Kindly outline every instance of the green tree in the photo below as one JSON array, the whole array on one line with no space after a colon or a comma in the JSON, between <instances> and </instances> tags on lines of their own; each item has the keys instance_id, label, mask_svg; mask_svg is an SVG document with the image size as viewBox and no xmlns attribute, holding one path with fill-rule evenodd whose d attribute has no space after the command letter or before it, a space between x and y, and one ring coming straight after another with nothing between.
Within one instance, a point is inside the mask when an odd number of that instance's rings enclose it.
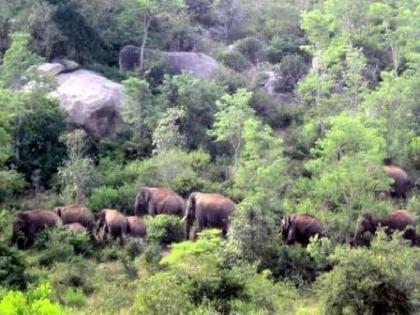
<instances>
[{"instance_id":1,"label":"green tree","mask_svg":"<svg viewBox=\"0 0 420 315\"><path fill-rule=\"evenodd\" d=\"M259 202L264 209L269 210L273 210L278 209L280 198L286 187L285 162L283 155L282 141L273 135L271 129L255 119L248 119L243 126L243 146L241 150L238 168L234 178L234 188L242 196L247 199Z\"/></svg>"},{"instance_id":2,"label":"green tree","mask_svg":"<svg viewBox=\"0 0 420 315\"><path fill-rule=\"evenodd\" d=\"M42 58L31 52L29 47L30 41L30 35L25 33L15 33L11 35L11 40L12 42L10 48L6 52L3 58L3 62L2 66L0 70L0 86L9 87L13 85L19 83L17 82L25 73L31 65L32 66L42 62Z\"/></svg>"},{"instance_id":3,"label":"green tree","mask_svg":"<svg viewBox=\"0 0 420 315\"><path fill-rule=\"evenodd\" d=\"M232 173L235 174L238 168L239 158L243 142L243 131L245 123L249 118L253 117L254 113L253 109L249 106L249 102L252 96L252 92L249 92L244 89L240 89L233 95L225 94L216 104L218 111L215 115L215 121L212 130L208 133L213 136L214 136L216 141L223 141L229 144L233 152L233 162Z\"/></svg>"},{"instance_id":4,"label":"green tree","mask_svg":"<svg viewBox=\"0 0 420 315\"><path fill-rule=\"evenodd\" d=\"M184 2L181 0L174 0L170 1L166 0L136 0L138 4L139 8L142 12L143 18L143 35L141 44L140 49L140 54L139 67L140 71L144 71L144 53L149 36L149 29L153 18L162 13L167 12L173 12L179 10L183 7Z\"/></svg>"},{"instance_id":5,"label":"green tree","mask_svg":"<svg viewBox=\"0 0 420 315\"><path fill-rule=\"evenodd\" d=\"M95 167L92 159L85 156L86 134L83 130L76 130L63 136L63 140L65 143L67 148L68 158L63 167L59 167L58 174L61 180L63 200L67 203L72 203L83 204L91 190L95 181Z\"/></svg>"},{"instance_id":6,"label":"green tree","mask_svg":"<svg viewBox=\"0 0 420 315\"><path fill-rule=\"evenodd\" d=\"M415 263L419 258L419 252L416 248L412 250L406 246L402 245L400 240L396 239L389 242L383 232L373 243L370 248L363 248L351 249L339 247L330 258L335 264L333 270L321 276L318 281L318 292L325 314L341 314L347 312L354 314L413 314L413 309L415 287L419 285L415 269Z\"/></svg>"},{"instance_id":7,"label":"green tree","mask_svg":"<svg viewBox=\"0 0 420 315\"><path fill-rule=\"evenodd\" d=\"M148 144L147 140L151 132L155 128L159 107L155 108L155 103L147 81L135 77L131 77L123 82L124 99L122 107L122 115L125 122L132 126L133 132L133 140L139 152Z\"/></svg>"},{"instance_id":8,"label":"green tree","mask_svg":"<svg viewBox=\"0 0 420 315\"><path fill-rule=\"evenodd\" d=\"M181 134L177 122L181 120L185 115L184 110L179 108L169 108L159 122L157 128L154 130L152 138L153 138L154 152L157 153L174 149L182 149L185 142L185 140Z\"/></svg>"}]
</instances>

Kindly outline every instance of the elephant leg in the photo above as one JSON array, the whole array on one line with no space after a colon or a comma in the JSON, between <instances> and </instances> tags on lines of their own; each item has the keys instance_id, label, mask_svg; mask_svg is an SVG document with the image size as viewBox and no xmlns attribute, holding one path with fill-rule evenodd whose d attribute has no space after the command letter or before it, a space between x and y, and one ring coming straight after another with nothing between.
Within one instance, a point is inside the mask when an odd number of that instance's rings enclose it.
<instances>
[{"instance_id":1,"label":"elephant leg","mask_svg":"<svg viewBox=\"0 0 420 315\"><path fill-rule=\"evenodd\" d=\"M293 244L295 242L296 232L294 227L291 227L289 230L289 231L286 242L288 244Z\"/></svg>"}]
</instances>

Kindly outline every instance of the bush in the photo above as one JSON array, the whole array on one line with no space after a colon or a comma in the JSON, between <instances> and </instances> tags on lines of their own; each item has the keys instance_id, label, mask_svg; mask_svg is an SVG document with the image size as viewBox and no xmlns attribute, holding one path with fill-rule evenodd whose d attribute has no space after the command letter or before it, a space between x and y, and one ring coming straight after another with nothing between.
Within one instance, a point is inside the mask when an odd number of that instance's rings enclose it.
<instances>
[{"instance_id":1,"label":"bush","mask_svg":"<svg viewBox=\"0 0 420 315\"><path fill-rule=\"evenodd\" d=\"M306 73L308 69L308 65L304 58L297 54L285 56L279 64L277 72L279 79L276 85L276 90L281 93L288 93L293 91L296 87L298 82Z\"/></svg>"},{"instance_id":2,"label":"bush","mask_svg":"<svg viewBox=\"0 0 420 315\"><path fill-rule=\"evenodd\" d=\"M108 208L116 208L118 201L118 190L114 188L107 186L101 186L93 189L91 194L88 200L87 205L93 212L97 212L103 209Z\"/></svg>"},{"instance_id":3,"label":"bush","mask_svg":"<svg viewBox=\"0 0 420 315\"><path fill-rule=\"evenodd\" d=\"M194 308L187 295L179 287L176 278L165 273L159 273L157 274L139 281L139 285L135 302L131 312L137 314L143 314L147 315L152 314L187 314L195 309Z\"/></svg>"},{"instance_id":4,"label":"bush","mask_svg":"<svg viewBox=\"0 0 420 315\"><path fill-rule=\"evenodd\" d=\"M419 250L403 246L398 238L394 238L391 242L387 241L384 233L380 233L379 237L373 242L371 248L361 248L351 249L339 247L331 257L336 265L332 271L321 276L318 283L318 293L326 314L341 314L345 311L356 314L412 314L413 306L412 296L414 288L420 284L415 272L415 265L420 256Z\"/></svg>"},{"instance_id":5,"label":"bush","mask_svg":"<svg viewBox=\"0 0 420 315\"><path fill-rule=\"evenodd\" d=\"M289 39L281 38L275 35L268 45L267 50L267 57L269 62L274 64L276 63L280 63L284 57L290 54L294 54L298 52L298 46L297 46Z\"/></svg>"},{"instance_id":6,"label":"bush","mask_svg":"<svg viewBox=\"0 0 420 315\"><path fill-rule=\"evenodd\" d=\"M71 287L66 290L64 297L64 303L66 306L73 307L81 308L82 307L86 304L86 297L81 289L77 288L71 288Z\"/></svg>"},{"instance_id":7,"label":"bush","mask_svg":"<svg viewBox=\"0 0 420 315\"><path fill-rule=\"evenodd\" d=\"M161 268L160 263L159 265L161 258L162 260L162 247L158 244L155 242L149 242L146 247L145 247L141 257L141 261L142 261L147 271L152 274L158 272Z\"/></svg>"},{"instance_id":8,"label":"bush","mask_svg":"<svg viewBox=\"0 0 420 315\"><path fill-rule=\"evenodd\" d=\"M25 289L27 280L25 272L26 266L25 257L19 251L12 247L8 247L4 242L0 242L0 286L13 289Z\"/></svg>"},{"instance_id":9,"label":"bush","mask_svg":"<svg viewBox=\"0 0 420 315\"><path fill-rule=\"evenodd\" d=\"M257 38L255 37L248 37L239 41L238 45L238 49L251 63L256 64L262 61L264 61L265 57L265 48L266 50L265 44Z\"/></svg>"},{"instance_id":10,"label":"bush","mask_svg":"<svg viewBox=\"0 0 420 315\"><path fill-rule=\"evenodd\" d=\"M56 263L51 270L49 274L49 279L54 290L60 301L64 301L69 288L80 289L84 294L88 294L92 293L94 288L95 266L93 262L80 257L74 257L71 261L64 263Z\"/></svg>"},{"instance_id":11,"label":"bush","mask_svg":"<svg viewBox=\"0 0 420 315\"><path fill-rule=\"evenodd\" d=\"M251 67L251 64L243 54L239 52L235 51L229 51L231 52L226 52L220 55L220 59L225 66L239 72L245 71Z\"/></svg>"},{"instance_id":12,"label":"bush","mask_svg":"<svg viewBox=\"0 0 420 315\"><path fill-rule=\"evenodd\" d=\"M175 216L169 215L158 215L154 217L147 217L146 220L147 232L147 236L150 241L156 242L162 245L167 245L176 242L182 241L184 238L184 229L183 224L179 218Z\"/></svg>"},{"instance_id":13,"label":"bush","mask_svg":"<svg viewBox=\"0 0 420 315\"><path fill-rule=\"evenodd\" d=\"M4 295L0 301L0 314L15 315L60 315L64 313L59 304L51 302L51 290L49 284L42 284L37 289L31 290L26 293L24 293L17 291L10 291Z\"/></svg>"},{"instance_id":14,"label":"bush","mask_svg":"<svg viewBox=\"0 0 420 315\"><path fill-rule=\"evenodd\" d=\"M91 242L90 237L87 233L76 233L64 228L58 228L51 230L45 230L39 234L36 245L38 248L43 249L39 257L39 263L45 266L49 266L56 262L60 262L69 261L74 255L91 255L93 252L93 246Z\"/></svg>"}]
</instances>

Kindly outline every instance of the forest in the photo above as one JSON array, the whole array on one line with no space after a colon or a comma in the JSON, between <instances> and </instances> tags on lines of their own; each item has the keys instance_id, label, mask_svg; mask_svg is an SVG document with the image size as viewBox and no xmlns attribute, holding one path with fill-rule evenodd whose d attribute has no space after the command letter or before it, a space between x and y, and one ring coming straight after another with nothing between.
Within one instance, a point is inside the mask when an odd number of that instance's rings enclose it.
<instances>
[{"instance_id":1,"label":"forest","mask_svg":"<svg viewBox=\"0 0 420 315\"><path fill-rule=\"evenodd\" d=\"M210 315L241 314L352 315L420 314L420 0L0 0L0 315L108 315L155 314Z\"/></svg>"}]
</instances>

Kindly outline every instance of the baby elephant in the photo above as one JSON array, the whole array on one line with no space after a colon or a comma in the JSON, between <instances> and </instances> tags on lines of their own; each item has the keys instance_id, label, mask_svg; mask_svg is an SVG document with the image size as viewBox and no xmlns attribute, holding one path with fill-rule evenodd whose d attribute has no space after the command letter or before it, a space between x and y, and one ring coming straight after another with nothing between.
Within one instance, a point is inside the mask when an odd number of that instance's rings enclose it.
<instances>
[{"instance_id":1,"label":"baby elephant","mask_svg":"<svg viewBox=\"0 0 420 315\"><path fill-rule=\"evenodd\" d=\"M321 237L325 235L325 230L320 220L312 215L306 214L293 214L295 215L287 216L283 217L282 222L282 235L287 244L293 244L296 242L303 245L307 245L311 237L317 235Z\"/></svg>"},{"instance_id":2,"label":"baby elephant","mask_svg":"<svg viewBox=\"0 0 420 315\"><path fill-rule=\"evenodd\" d=\"M97 235L99 235L100 230L103 229L104 234L102 239L107 238L115 239L119 239L121 245L125 243L126 238L128 230L128 221L126 217L118 211L113 209L103 209L98 215L98 220Z\"/></svg>"},{"instance_id":3,"label":"baby elephant","mask_svg":"<svg viewBox=\"0 0 420 315\"><path fill-rule=\"evenodd\" d=\"M87 229L82 225L79 223L73 223L69 224L65 224L64 227L65 228L71 231L76 234L87 233Z\"/></svg>"},{"instance_id":4,"label":"baby elephant","mask_svg":"<svg viewBox=\"0 0 420 315\"><path fill-rule=\"evenodd\" d=\"M147 234L147 230L146 225L143 220L135 216L129 216L128 218L127 216L128 226L128 236L132 238L139 239L139 238L144 239L145 239Z\"/></svg>"},{"instance_id":5,"label":"baby elephant","mask_svg":"<svg viewBox=\"0 0 420 315\"><path fill-rule=\"evenodd\" d=\"M411 240L412 244L416 244L417 240L415 228L415 221L412 215L408 212L404 210L398 209L393 212L389 215L383 218L378 218L368 213L364 213L360 215L357 221L357 226L354 235L353 239L350 241L350 245L362 245L362 237L365 232L370 232L372 235L375 234L378 227L385 227L385 233L389 235L396 231L404 231L403 237L406 239Z\"/></svg>"},{"instance_id":6,"label":"baby elephant","mask_svg":"<svg viewBox=\"0 0 420 315\"><path fill-rule=\"evenodd\" d=\"M29 211L20 211L16 212L14 217L13 228L12 243L17 244L18 248L23 249L30 247L34 243L36 236L36 234L47 228L51 228L61 224L61 220L54 212L46 210L31 210Z\"/></svg>"}]
</instances>

